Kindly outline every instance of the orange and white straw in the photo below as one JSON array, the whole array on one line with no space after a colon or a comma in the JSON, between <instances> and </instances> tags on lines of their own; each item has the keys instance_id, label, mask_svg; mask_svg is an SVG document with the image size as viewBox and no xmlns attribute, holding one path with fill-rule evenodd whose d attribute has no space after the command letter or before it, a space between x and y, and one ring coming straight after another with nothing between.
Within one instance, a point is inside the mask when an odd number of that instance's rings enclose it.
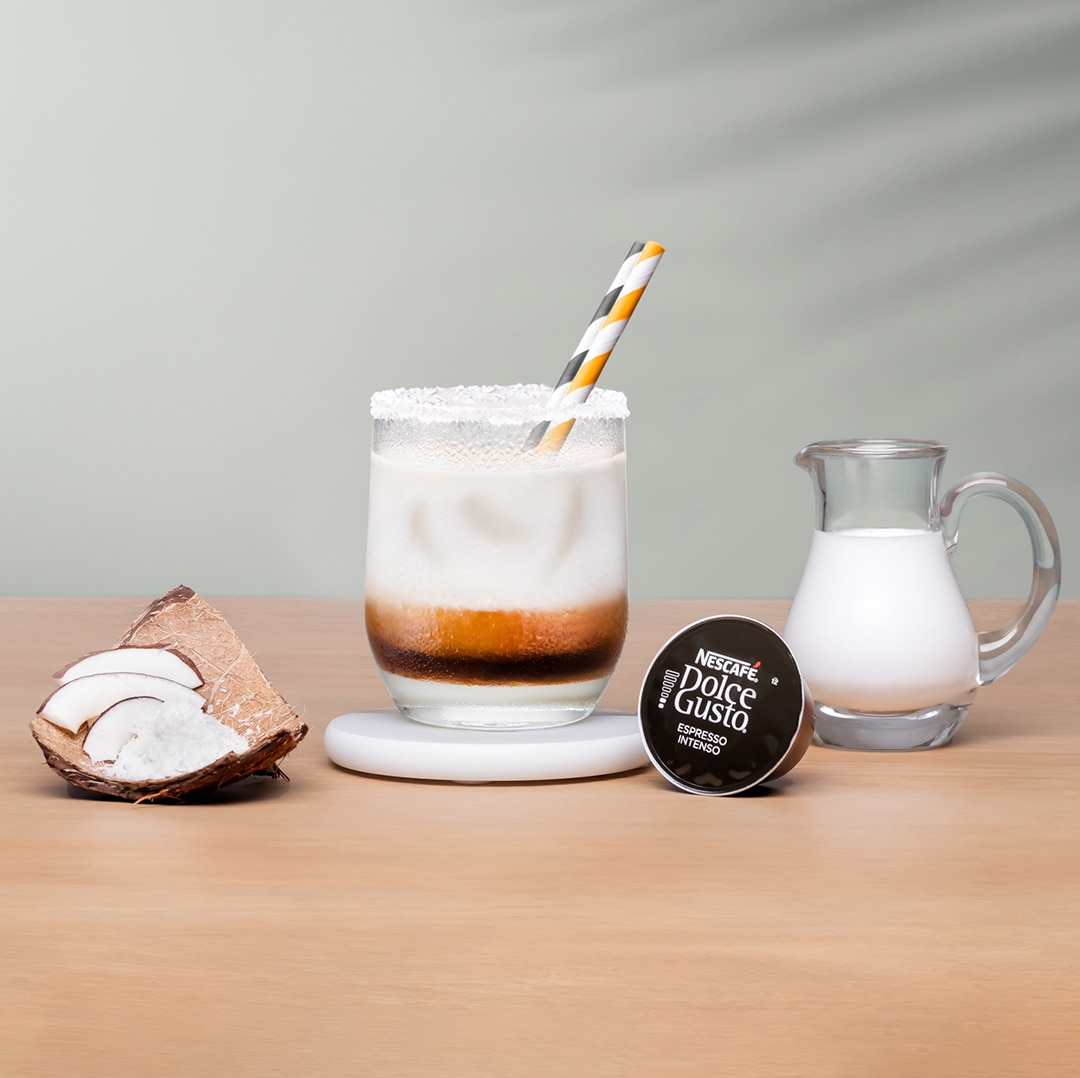
<instances>
[{"instance_id":1,"label":"orange and white straw","mask_svg":"<svg viewBox=\"0 0 1080 1078\"><path fill-rule=\"evenodd\" d=\"M572 406L585 400L589 395L636 307L664 251L663 246L650 241L643 244L635 244L623 267L633 258L633 262L622 286L609 311L593 334L593 339L572 377L567 383L560 382L552 396L552 404ZM538 436L536 429L528 441L541 452L550 453L559 451L575 422L572 418L546 427ZM595 328L591 323L586 335ZM635 247L639 252L634 257Z\"/></svg>"},{"instance_id":2,"label":"orange and white straw","mask_svg":"<svg viewBox=\"0 0 1080 1078\"><path fill-rule=\"evenodd\" d=\"M628 278L645 246L644 242L636 241L630 248L611 284L603 297L556 385L547 405L549 411L560 405L587 356L592 345L619 297ZM550 424L543 420L532 431L526 443L526 449L537 448Z\"/></svg>"}]
</instances>

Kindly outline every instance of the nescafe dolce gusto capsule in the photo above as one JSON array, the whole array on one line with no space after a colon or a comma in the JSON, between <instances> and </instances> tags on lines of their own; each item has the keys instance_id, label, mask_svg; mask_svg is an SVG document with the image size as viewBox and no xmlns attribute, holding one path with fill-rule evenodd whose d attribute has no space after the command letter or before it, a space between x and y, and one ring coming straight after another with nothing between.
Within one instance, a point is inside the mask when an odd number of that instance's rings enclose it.
<instances>
[{"instance_id":1,"label":"nescafe dolce gusto capsule","mask_svg":"<svg viewBox=\"0 0 1080 1078\"><path fill-rule=\"evenodd\" d=\"M638 712L643 741L652 763L672 784L688 792L720 796L739 793L788 772L805 754L813 735L813 703L792 654L778 633L753 618L721 615L689 624L665 643L650 666L642 684Z\"/></svg>"}]
</instances>

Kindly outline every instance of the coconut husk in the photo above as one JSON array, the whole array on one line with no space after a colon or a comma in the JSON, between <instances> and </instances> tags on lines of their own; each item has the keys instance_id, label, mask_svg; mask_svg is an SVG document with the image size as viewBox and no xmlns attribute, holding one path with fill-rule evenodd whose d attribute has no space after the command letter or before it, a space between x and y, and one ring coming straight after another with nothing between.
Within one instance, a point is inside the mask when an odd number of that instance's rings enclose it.
<instances>
[{"instance_id":1,"label":"coconut husk","mask_svg":"<svg viewBox=\"0 0 1080 1078\"><path fill-rule=\"evenodd\" d=\"M245 737L251 747L241 755L230 754L202 769L162 780L122 781L108 774L108 764L95 764L82 749L86 727L74 735L37 715L30 728L50 767L68 782L83 789L132 801L179 800L195 793L213 790L253 775L287 779L277 763L305 737L307 726L271 685L225 618L190 588L180 585L153 602L125 631L115 645L170 646L193 660L206 683L197 691L207 699L207 712Z\"/></svg>"}]
</instances>

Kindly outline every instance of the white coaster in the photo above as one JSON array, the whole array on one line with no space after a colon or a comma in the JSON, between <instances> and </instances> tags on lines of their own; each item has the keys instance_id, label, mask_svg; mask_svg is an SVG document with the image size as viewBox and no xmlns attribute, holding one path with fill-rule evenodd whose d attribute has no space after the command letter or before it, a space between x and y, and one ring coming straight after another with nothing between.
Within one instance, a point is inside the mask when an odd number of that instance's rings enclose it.
<instances>
[{"instance_id":1,"label":"white coaster","mask_svg":"<svg viewBox=\"0 0 1080 1078\"><path fill-rule=\"evenodd\" d=\"M425 725L408 719L394 709L344 714L330 721L323 739L330 761L350 770L391 777L476 783L571 779L613 774L639 768L648 763L636 715L598 708L587 718L566 726L534 730L493 731L452 729Z\"/></svg>"}]
</instances>

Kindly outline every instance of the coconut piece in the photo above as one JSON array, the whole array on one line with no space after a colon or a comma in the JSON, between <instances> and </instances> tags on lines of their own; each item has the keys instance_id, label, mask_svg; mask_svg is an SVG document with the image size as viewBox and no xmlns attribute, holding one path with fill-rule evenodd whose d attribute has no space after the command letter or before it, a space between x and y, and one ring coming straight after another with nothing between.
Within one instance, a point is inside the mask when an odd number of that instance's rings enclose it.
<instances>
[{"instance_id":1,"label":"coconut piece","mask_svg":"<svg viewBox=\"0 0 1080 1078\"><path fill-rule=\"evenodd\" d=\"M83 724L92 724L101 713L121 700L138 696L153 696L160 700L173 699L184 699L201 708L204 701L195 690L169 679L138 673L119 672L93 674L66 682L54 691L39 707L38 715L75 734Z\"/></svg>"},{"instance_id":2,"label":"coconut piece","mask_svg":"<svg viewBox=\"0 0 1080 1078\"><path fill-rule=\"evenodd\" d=\"M207 701L206 710L246 738L250 748L245 752L227 755L207 767L171 778L125 781L112 776L108 765L93 762L83 751L83 735L59 728L39 714L30 726L49 766L74 786L130 800L181 799L189 794L211 790L253 775L284 779L278 762L301 741L308 728L267 680L230 625L220 613L188 587L179 586L153 602L123 633L116 646L160 646L174 648L192 660L206 682L197 692Z\"/></svg>"},{"instance_id":3,"label":"coconut piece","mask_svg":"<svg viewBox=\"0 0 1080 1078\"><path fill-rule=\"evenodd\" d=\"M169 679L193 689L199 688L204 682L200 673L192 661L175 649L159 646L142 646L117 648L89 653L69 664L52 676L62 684L74 679L100 673L141 673Z\"/></svg>"},{"instance_id":4,"label":"coconut piece","mask_svg":"<svg viewBox=\"0 0 1080 1078\"><path fill-rule=\"evenodd\" d=\"M86 734L82 750L96 763L115 761L121 749L132 737L138 720L157 715L163 707L163 700L146 696L123 699L104 711Z\"/></svg>"}]
</instances>

